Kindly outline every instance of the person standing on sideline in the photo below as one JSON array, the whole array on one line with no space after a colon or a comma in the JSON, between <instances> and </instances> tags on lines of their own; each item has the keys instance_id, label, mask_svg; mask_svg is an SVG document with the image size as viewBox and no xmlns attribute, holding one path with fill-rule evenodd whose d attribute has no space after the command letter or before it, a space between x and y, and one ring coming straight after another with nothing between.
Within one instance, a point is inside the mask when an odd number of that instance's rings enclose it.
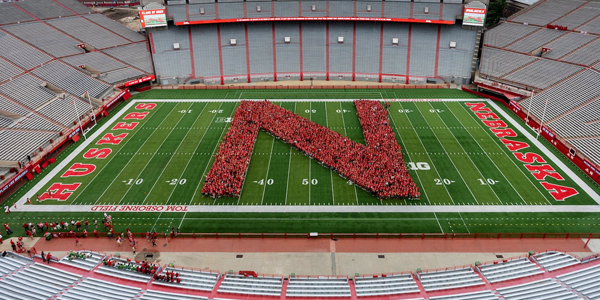
<instances>
[{"instance_id":1,"label":"person standing on sideline","mask_svg":"<svg viewBox=\"0 0 600 300\"><path fill-rule=\"evenodd\" d=\"M51 254L52 253L48 253L46 257L47 261L48 266L49 265L52 257Z\"/></svg>"},{"instance_id":2,"label":"person standing on sideline","mask_svg":"<svg viewBox=\"0 0 600 300\"><path fill-rule=\"evenodd\" d=\"M79 238L77 237L76 236L75 242L75 246L79 245L81 246L83 245L79 242Z\"/></svg>"},{"instance_id":3,"label":"person standing on sideline","mask_svg":"<svg viewBox=\"0 0 600 300\"><path fill-rule=\"evenodd\" d=\"M46 264L46 257L43 251L41 252L41 256L44 264L45 262Z\"/></svg>"},{"instance_id":4,"label":"person standing on sideline","mask_svg":"<svg viewBox=\"0 0 600 300\"><path fill-rule=\"evenodd\" d=\"M134 246L132 246L132 250L134 257L136 253L136 247Z\"/></svg>"}]
</instances>

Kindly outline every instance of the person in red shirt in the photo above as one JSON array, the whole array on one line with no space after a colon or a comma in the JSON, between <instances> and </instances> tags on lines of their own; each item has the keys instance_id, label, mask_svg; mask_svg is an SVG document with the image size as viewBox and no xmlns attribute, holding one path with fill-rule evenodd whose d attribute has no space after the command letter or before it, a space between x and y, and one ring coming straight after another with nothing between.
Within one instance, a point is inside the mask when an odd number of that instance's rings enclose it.
<instances>
[{"instance_id":1,"label":"person in red shirt","mask_svg":"<svg viewBox=\"0 0 600 300\"><path fill-rule=\"evenodd\" d=\"M51 264L50 263L51 257L52 259L51 253L48 253L46 256L47 264Z\"/></svg>"}]
</instances>

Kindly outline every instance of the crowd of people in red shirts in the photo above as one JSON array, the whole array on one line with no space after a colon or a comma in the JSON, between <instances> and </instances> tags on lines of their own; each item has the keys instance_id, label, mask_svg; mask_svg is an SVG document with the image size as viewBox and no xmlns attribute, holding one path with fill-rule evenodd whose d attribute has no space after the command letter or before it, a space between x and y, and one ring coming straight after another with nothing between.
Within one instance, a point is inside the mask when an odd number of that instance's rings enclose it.
<instances>
[{"instance_id":1,"label":"crowd of people in red shirts","mask_svg":"<svg viewBox=\"0 0 600 300\"><path fill-rule=\"evenodd\" d=\"M395 135L388 123L387 111L383 105L377 101L357 100L355 104L368 147L353 141L349 138L271 103L266 101L242 101L235 113L232 125L220 147L213 165L206 178L202 193L213 198L225 196L232 197L239 197L250 160L254 144L260 128L325 166L334 170L344 177L381 199L400 198L418 199L420 195L418 188L411 179L408 173L398 144L395 139Z\"/></svg>"},{"instance_id":2,"label":"crowd of people in red shirts","mask_svg":"<svg viewBox=\"0 0 600 300\"><path fill-rule=\"evenodd\" d=\"M181 280L179 276L179 273L176 273L171 271L167 271L162 274L154 274L154 279L160 281L175 283L181 283Z\"/></svg>"}]
</instances>

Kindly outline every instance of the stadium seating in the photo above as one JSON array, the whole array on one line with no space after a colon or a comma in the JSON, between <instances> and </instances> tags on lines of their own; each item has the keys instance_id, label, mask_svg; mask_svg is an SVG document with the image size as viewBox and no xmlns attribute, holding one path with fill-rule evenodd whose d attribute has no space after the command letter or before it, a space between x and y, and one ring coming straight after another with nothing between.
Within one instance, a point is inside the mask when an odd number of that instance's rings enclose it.
<instances>
[{"instance_id":1,"label":"stadium seating","mask_svg":"<svg viewBox=\"0 0 600 300\"><path fill-rule=\"evenodd\" d=\"M2 28L47 53L55 57L60 57L79 54L83 54L84 50L76 46L82 43L41 22L29 22L27 23L14 25L4 26Z\"/></svg>"},{"instance_id":2,"label":"stadium seating","mask_svg":"<svg viewBox=\"0 0 600 300\"><path fill-rule=\"evenodd\" d=\"M486 33L484 41L484 45L496 47L503 48L512 43L526 36L539 29L539 28L531 26L521 25L523 24L508 23L504 22L499 24L488 31Z\"/></svg>"},{"instance_id":3,"label":"stadium seating","mask_svg":"<svg viewBox=\"0 0 600 300\"><path fill-rule=\"evenodd\" d=\"M450 289L466 287L471 286L484 285L484 283L481 279L470 266L461 268L442 270L437 270L418 272L417 275L425 291L432 291Z\"/></svg>"},{"instance_id":4,"label":"stadium seating","mask_svg":"<svg viewBox=\"0 0 600 300\"><path fill-rule=\"evenodd\" d=\"M23 268L0 281L0 295L9 299L48 299L64 290L82 278L81 276L71 273L43 264L35 263Z\"/></svg>"},{"instance_id":5,"label":"stadium seating","mask_svg":"<svg viewBox=\"0 0 600 300\"><path fill-rule=\"evenodd\" d=\"M536 60L535 57L502 50L489 47L483 47L483 53L479 69L480 74L499 78L523 66Z\"/></svg>"},{"instance_id":6,"label":"stadium seating","mask_svg":"<svg viewBox=\"0 0 600 300\"><path fill-rule=\"evenodd\" d=\"M4 130L0 130L0 140L4 141L0 145L0 160L11 161L23 161L28 154L32 154L32 152L37 151L38 147L48 145L48 141L52 138L57 136L57 134L48 132L34 131Z\"/></svg>"},{"instance_id":7,"label":"stadium seating","mask_svg":"<svg viewBox=\"0 0 600 300\"><path fill-rule=\"evenodd\" d=\"M571 144L578 150L588 156L590 160L596 164L600 164L600 138L589 138L585 139L568 139L567 141Z\"/></svg>"},{"instance_id":8,"label":"stadium seating","mask_svg":"<svg viewBox=\"0 0 600 300\"><path fill-rule=\"evenodd\" d=\"M101 14L90 14L83 17L111 31L128 40L132 42L136 42L145 41L144 36L137 33L131 30L117 22Z\"/></svg>"},{"instance_id":9,"label":"stadium seating","mask_svg":"<svg viewBox=\"0 0 600 300\"><path fill-rule=\"evenodd\" d=\"M0 83L6 80L8 80L24 72L23 71L23 70L18 67L7 60L0 58Z\"/></svg>"},{"instance_id":10,"label":"stadium seating","mask_svg":"<svg viewBox=\"0 0 600 300\"><path fill-rule=\"evenodd\" d=\"M206 297L180 294L171 292L164 292L152 290L145 290L139 297L140 300L164 300L179 299L194 300L209 299Z\"/></svg>"},{"instance_id":11,"label":"stadium seating","mask_svg":"<svg viewBox=\"0 0 600 300\"><path fill-rule=\"evenodd\" d=\"M391 295L409 293L418 293L419 290L413 278L412 274L391 274L391 275L375 277L371 276L366 277L362 276L354 278L355 287L357 296L366 296Z\"/></svg>"},{"instance_id":12,"label":"stadium seating","mask_svg":"<svg viewBox=\"0 0 600 300\"><path fill-rule=\"evenodd\" d=\"M90 271L100 264L105 255L98 253L90 251L78 251L75 253L86 255L85 259L79 258L75 256L66 255L66 256L59 260L59 263L65 264L74 267Z\"/></svg>"},{"instance_id":13,"label":"stadium seating","mask_svg":"<svg viewBox=\"0 0 600 300\"><path fill-rule=\"evenodd\" d=\"M149 282L152 278L152 274L145 274L134 271L124 269L120 269L113 266L107 266L103 265L96 269L95 272L101 274L139 282ZM113 263L118 263L129 264L137 266L140 266L140 264L132 261L128 261L124 259L114 257L110 259Z\"/></svg>"},{"instance_id":14,"label":"stadium seating","mask_svg":"<svg viewBox=\"0 0 600 300\"><path fill-rule=\"evenodd\" d=\"M44 118L39 115L32 113L30 113L23 118L19 119L14 123L6 127L13 129L29 129L43 131L51 131L55 133L61 132L63 128L62 128Z\"/></svg>"},{"instance_id":15,"label":"stadium seating","mask_svg":"<svg viewBox=\"0 0 600 300\"><path fill-rule=\"evenodd\" d=\"M498 300L499 298L491 291L478 291L480 292L475 292L459 294L456 294L444 296L432 297L428 298L431 300Z\"/></svg>"},{"instance_id":16,"label":"stadium seating","mask_svg":"<svg viewBox=\"0 0 600 300\"><path fill-rule=\"evenodd\" d=\"M578 259L566 253L553 251L549 251L540 253L533 256L536 262L546 270L549 271L554 271L563 268L582 263Z\"/></svg>"},{"instance_id":17,"label":"stadium seating","mask_svg":"<svg viewBox=\"0 0 600 300\"><path fill-rule=\"evenodd\" d=\"M600 281L597 279L600 278L600 264L595 266L579 270L569 273L557 276L556 278L571 288L575 290L585 296L589 299L598 299L600 296Z\"/></svg>"},{"instance_id":18,"label":"stadium seating","mask_svg":"<svg viewBox=\"0 0 600 300\"><path fill-rule=\"evenodd\" d=\"M60 97L56 98L42 107L38 108L37 113L44 115L55 122L60 124L67 128L72 127L77 120L76 111L80 117L87 115L91 109L89 102L73 96L69 95L64 98ZM95 109L97 106L95 102L90 102ZM73 103L75 103L76 108L73 107Z\"/></svg>"},{"instance_id":19,"label":"stadium seating","mask_svg":"<svg viewBox=\"0 0 600 300\"><path fill-rule=\"evenodd\" d=\"M551 51L544 53L542 57L554 59L558 59L578 49L582 46L597 38L591 35L587 35L578 33L570 32L551 42L543 46L551 49Z\"/></svg>"},{"instance_id":20,"label":"stadium seating","mask_svg":"<svg viewBox=\"0 0 600 300\"><path fill-rule=\"evenodd\" d=\"M287 288L286 297L351 297L350 287L348 282L348 278L343 278L324 276L310 276L306 277L290 277Z\"/></svg>"},{"instance_id":21,"label":"stadium seating","mask_svg":"<svg viewBox=\"0 0 600 300\"><path fill-rule=\"evenodd\" d=\"M28 14L24 11L20 9L16 6L8 5L4 5L0 11L0 25L10 24L20 22L24 22L31 21L35 20L33 16Z\"/></svg>"},{"instance_id":22,"label":"stadium seating","mask_svg":"<svg viewBox=\"0 0 600 300\"><path fill-rule=\"evenodd\" d=\"M541 28L527 36L513 43L506 47L506 49L528 54L541 47L549 43L554 40L559 38L567 32L550 29Z\"/></svg>"},{"instance_id":23,"label":"stadium seating","mask_svg":"<svg viewBox=\"0 0 600 300\"><path fill-rule=\"evenodd\" d=\"M596 122L598 119L597 112L600 111L600 101L596 100L590 102L555 120L547 125L559 135L564 138L568 139L582 137L591 137L596 135L600 130L600 122Z\"/></svg>"},{"instance_id":24,"label":"stadium seating","mask_svg":"<svg viewBox=\"0 0 600 300\"><path fill-rule=\"evenodd\" d=\"M545 279L537 281L531 282L524 284L502 288L498 288L497 291L505 300L531 299L542 300L572 300L581 299L572 292L568 290L553 279Z\"/></svg>"},{"instance_id":25,"label":"stadium seating","mask_svg":"<svg viewBox=\"0 0 600 300\"><path fill-rule=\"evenodd\" d=\"M173 287L200 290L212 291L215 285L220 277L220 273L216 272L206 271L199 271L188 269L175 268L171 267L164 268L164 272L172 272L179 273L178 277L182 281L179 283L175 283L159 281L155 280L151 282L154 284Z\"/></svg>"},{"instance_id":26,"label":"stadium seating","mask_svg":"<svg viewBox=\"0 0 600 300\"><path fill-rule=\"evenodd\" d=\"M564 61L582 65L590 66L594 64L600 60L600 39L595 40L595 41L580 48L579 49L563 58L561 59Z\"/></svg>"},{"instance_id":27,"label":"stadium seating","mask_svg":"<svg viewBox=\"0 0 600 300\"><path fill-rule=\"evenodd\" d=\"M545 89L556 83L557 83L563 80L579 71L583 70L583 67L546 59L541 59L514 72L504 76L503 79L523 85L540 89Z\"/></svg>"},{"instance_id":28,"label":"stadium seating","mask_svg":"<svg viewBox=\"0 0 600 300\"><path fill-rule=\"evenodd\" d=\"M103 50L102 52L111 56L121 61L126 62L134 67L139 69L148 73L153 73L151 62L150 64L150 56L148 52L147 47L145 41L140 43L135 43Z\"/></svg>"},{"instance_id":29,"label":"stadium seating","mask_svg":"<svg viewBox=\"0 0 600 300\"><path fill-rule=\"evenodd\" d=\"M74 13L62 6L56 4L50 1L38 0L19 1L15 4L29 13L35 16L36 18L44 20L45 19L56 18L75 15Z\"/></svg>"},{"instance_id":30,"label":"stadium seating","mask_svg":"<svg viewBox=\"0 0 600 300\"><path fill-rule=\"evenodd\" d=\"M102 98L108 95L108 93L112 92L112 88L109 84L94 78L88 76L84 73L59 61L54 61L32 71L32 73L76 96L81 96L88 92L93 97L98 98ZM0 85L0 91L2 88Z\"/></svg>"},{"instance_id":31,"label":"stadium seating","mask_svg":"<svg viewBox=\"0 0 600 300\"><path fill-rule=\"evenodd\" d=\"M4 276L12 273L34 262L31 260L28 261L23 259L19 256L11 255L9 255L4 257L0 255L0 276Z\"/></svg>"},{"instance_id":32,"label":"stadium seating","mask_svg":"<svg viewBox=\"0 0 600 300\"><path fill-rule=\"evenodd\" d=\"M595 18L581 26L577 28L578 31L583 32L598 34L600 34L600 18Z\"/></svg>"},{"instance_id":33,"label":"stadium seating","mask_svg":"<svg viewBox=\"0 0 600 300\"><path fill-rule=\"evenodd\" d=\"M544 272L526 257L509 260L495 264L491 263L477 266L477 267L488 282L493 283L536 275Z\"/></svg>"},{"instance_id":34,"label":"stadium seating","mask_svg":"<svg viewBox=\"0 0 600 300\"><path fill-rule=\"evenodd\" d=\"M597 97L600 93L600 87L596 84L600 78L600 73L592 70L586 70L562 82L553 87L535 95L533 98L529 98L523 101L519 102L520 106L539 118L542 116L547 99L548 101L545 116L545 122L549 122L571 110L576 108ZM568 101L561 101L564 99L568 99Z\"/></svg>"},{"instance_id":35,"label":"stadium seating","mask_svg":"<svg viewBox=\"0 0 600 300\"><path fill-rule=\"evenodd\" d=\"M68 17L49 20L47 23L78 39L92 46L97 49L107 48L130 43L130 42L122 37L99 26L92 22L90 22L83 18L75 16L76 17Z\"/></svg>"},{"instance_id":36,"label":"stadium seating","mask_svg":"<svg viewBox=\"0 0 600 300\"><path fill-rule=\"evenodd\" d=\"M43 86L42 87L43 81L29 74L24 74L0 86L0 93L11 96L10 98L31 109L35 109L56 97L56 94Z\"/></svg>"},{"instance_id":37,"label":"stadium seating","mask_svg":"<svg viewBox=\"0 0 600 300\"><path fill-rule=\"evenodd\" d=\"M572 11L583 4L583 1L569 0L547 0L534 8L516 16L508 19L513 22L526 23L540 26L544 26Z\"/></svg>"},{"instance_id":38,"label":"stadium seating","mask_svg":"<svg viewBox=\"0 0 600 300\"><path fill-rule=\"evenodd\" d=\"M2 51L0 54L3 58L17 65L23 69L28 70L41 65L53 59L52 57L36 48L35 48L19 39L0 30L0 48Z\"/></svg>"},{"instance_id":39,"label":"stadium seating","mask_svg":"<svg viewBox=\"0 0 600 300\"><path fill-rule=\"evenodd\" d=\"M218 289L218 293L227 293L244 294L270 296L280 296L283 283L283 277L276 276L274 277L266 277L262 276L254 277L247 277L242 275L226 274Z\"/></svg>"},{"instance_id":40,"label":"stadium seating","mask_svg":"<svg viewBox=\"0 0 600 300\"><path fill-rule=\"evenodd\" d=\"M135 299L137 295L141 292L141 289L124 285L122 285L111 282L100 280L88 277L74 286L70 288L58 298L67 300L86 299L102 300L109 299Z\"/></svg>"},{"instance_id":41,"label":"stadium seating","mask_svg":"<svg viewBox=\"0 0 600 300\"><path fill-rule=\"evenodd\" d=\"M581 7L573 12L553 22L554 25L565 26L570 30L574 29L583 24L589 21L597 16L600 8L600 4L597 2L588 2L586 6Z\"/></svg>"}]
</instances>

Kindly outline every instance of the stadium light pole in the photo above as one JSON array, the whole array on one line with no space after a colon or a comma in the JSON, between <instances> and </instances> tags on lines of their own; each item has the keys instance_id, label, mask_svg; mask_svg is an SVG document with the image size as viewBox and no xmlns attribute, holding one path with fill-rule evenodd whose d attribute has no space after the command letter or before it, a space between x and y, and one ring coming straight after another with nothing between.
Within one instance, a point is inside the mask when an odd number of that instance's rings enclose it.
<instances>
[{"instance_id":1,"label":"stadium light pole","mask_svg":"<svg viewBox=\"0 0 600 300\"><path fill-rule=\"evenodd\" d=\"M548 97L545 101L544 109L540 125L536 138L536 140L538 139L542 129L544 121L546 110L548 102Z\"/></svg>"},{"instance_id":2,"label":"stadium light pole","mask_svg":"<svg viewBox=\"0 0 600 300\"><path fill-rule=\"evenodd\" d=\"M74 98L73 97L72 102L74 109L76 118L79 124L80 129L83 135L85 140L87 140L87 138L82 128L81 123L81 122L78 111L75 104ZM63 94L63 99L66 98L66 94Z\"/></svg>"}]
</instances>

